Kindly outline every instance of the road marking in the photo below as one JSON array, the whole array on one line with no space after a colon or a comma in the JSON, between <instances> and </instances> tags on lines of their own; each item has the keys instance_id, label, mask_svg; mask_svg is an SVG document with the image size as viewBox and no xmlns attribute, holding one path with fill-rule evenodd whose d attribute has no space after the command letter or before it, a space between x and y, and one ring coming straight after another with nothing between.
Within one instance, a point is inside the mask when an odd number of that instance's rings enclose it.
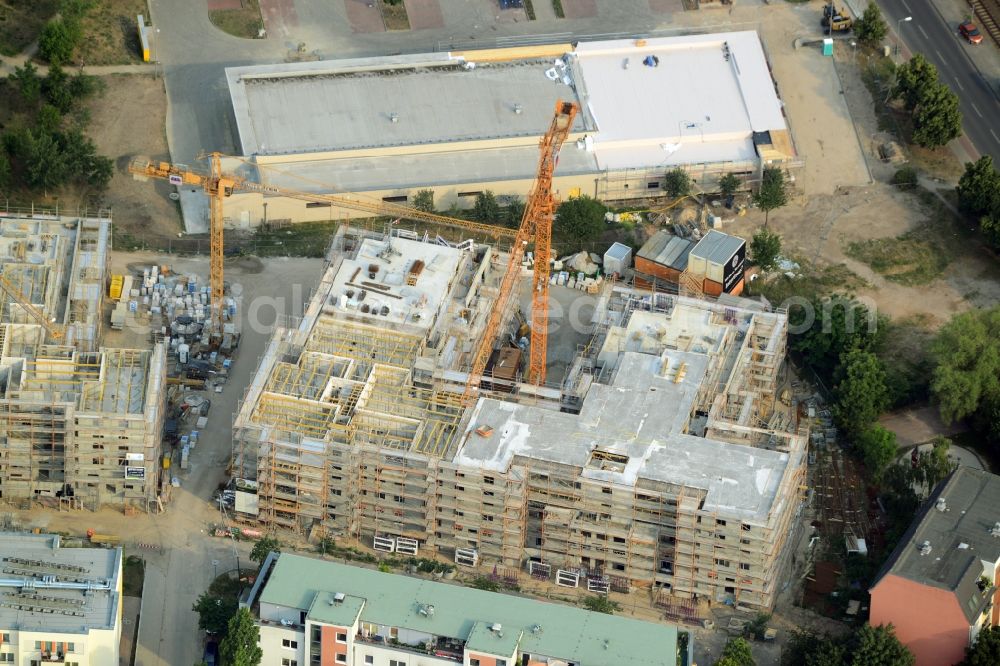
<instances>
[{"instance_id":1,"label":"road marking","mask_svg":"<svg viewBox=\"0 0 1000 666\"><path fill-rule=\"evenodd\" d=\"M950 67L950 66L945 58L940 52L939 50L935 49L935 53L939 58L946 66Z\"/></svg>"},{"instance_id":2,"label":"road marking","mask_svg":"<svg viewBox=\"0 0 1000 666\"><path fill-rule=\"evenodd\" d=\"M997 134L991 129L990 128L990 133L997 142L1000 143L1000 138L998 138Z\"/></svg>"},{"instance_id":3,"label":"road marking","mask_svg":"<svg viewBox=\"0 0 1000 666\"><path fill-rule=\"evenodd\" d=\"M980 118L984 118L982 114L978 108L974 103L970 103L973 109Z\"/></svg>"},{"instance_id":4,"label":"road marking","mask_svg":"<svg viewBox=\"0 0 1000 666\"><path fill-rule=\"evenodd\" d=\"M929 40L929 37L921 25L917 26L919 30L924 37L924 38Z\"/></svg>"},{"instance_id":5,"label":"road marking","mask_svg":"<svg viewBox=\"0 0 1000 666\"><path fill-rule=\"evenodd\" d=\"M912 14L912 10L910 8L906 3L905 0L903 0L901 3L906 9L908 13Z\"/></svg>"},{"instance_id":6,"label":"road marking","mask_svg":"<svg viewBox=\"0 0 1000 666\"><path fill-rule=\"evenodd\" d=\"M956 84L960 90L964 92L964 88L960 82L957 78L958 77L953 77L955 81Z\"/></svg>"}]
</instances>

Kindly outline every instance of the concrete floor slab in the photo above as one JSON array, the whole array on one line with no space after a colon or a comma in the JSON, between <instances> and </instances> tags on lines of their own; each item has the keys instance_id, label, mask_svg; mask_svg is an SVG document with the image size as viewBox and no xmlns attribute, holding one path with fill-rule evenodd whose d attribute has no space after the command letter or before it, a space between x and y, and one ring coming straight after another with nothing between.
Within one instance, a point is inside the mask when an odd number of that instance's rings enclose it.
<instances>
[{"instance_id":1,"label":"concrete floor slab","mask_svg":"<svg viewBox=\"0 0 1000 666\"><path fill-rule=\"evenodd\" d=\"M562 2L565 18L571 19L596 17L598 14L597 0L563 0Z\"/></svg>"}]
</instances>

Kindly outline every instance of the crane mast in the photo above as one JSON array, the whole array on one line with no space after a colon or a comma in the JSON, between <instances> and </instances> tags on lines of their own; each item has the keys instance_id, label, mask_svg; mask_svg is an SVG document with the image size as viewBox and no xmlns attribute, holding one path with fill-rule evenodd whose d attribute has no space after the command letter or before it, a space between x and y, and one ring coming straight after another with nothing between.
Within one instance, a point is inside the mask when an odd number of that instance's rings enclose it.
<instances>
[{"instance_id":1,"label":"crane mast","mask_svg":"<svg viewBox=\"0 0 1000 666\"><path fill-rule=\"evenodd\" d=\"M525 212L514 242L496 300L474 353L463 397L463 403L469 404L478 393L479 385L515 290L520 271L520 264L529 242L534 242L535 260L532 284L532 304L528 380L539 385L545 381L547 351L548 295L550 268L552 223L557 202L552 192L552 179L560 150L571 130L578 107L575 103L558 101L550 127L540 142L540 157L535 181L526 203Z\"/></svg>"}]
</instances>

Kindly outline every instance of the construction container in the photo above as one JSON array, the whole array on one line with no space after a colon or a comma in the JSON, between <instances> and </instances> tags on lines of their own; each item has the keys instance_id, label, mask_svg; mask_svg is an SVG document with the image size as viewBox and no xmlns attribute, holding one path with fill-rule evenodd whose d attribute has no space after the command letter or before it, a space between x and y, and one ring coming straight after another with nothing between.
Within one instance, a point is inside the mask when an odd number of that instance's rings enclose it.
<instances>
[{"instance_id":1,"label":"construction container","mask_svg":"<svg viewBox=\"0 0 1000 666\"><path fill-rule=\"evenodd\" d=\"M742 239L711 229L691 250L688 257L688 272L697 279L704 279L704 292L711 295L726 293L737 295L742 291L744 274L746 242Z\"/></svg>"},{"instance_id":2,"label":"construction container","mask_svg":"<svg viewBox=\"0 0 1000 666\"><path fill-rule=\"evenodd\" d=\"M621 243L615 242L605 253L603 259L603 272L605 275L622 274L624 270L630 267L632 254L632 248Z\"/></svg>"},{"instance_id":3,"label":"construction container","mask_svg":"<svg viewBox=\"0 0 1000 666\"><path fill-rule=\"evenodd\" d=\"M109 298L117 300L120 299L124 282L124 275L112 275L109 284L109 293L108 291Z\"/></svg>"}]
</instances>

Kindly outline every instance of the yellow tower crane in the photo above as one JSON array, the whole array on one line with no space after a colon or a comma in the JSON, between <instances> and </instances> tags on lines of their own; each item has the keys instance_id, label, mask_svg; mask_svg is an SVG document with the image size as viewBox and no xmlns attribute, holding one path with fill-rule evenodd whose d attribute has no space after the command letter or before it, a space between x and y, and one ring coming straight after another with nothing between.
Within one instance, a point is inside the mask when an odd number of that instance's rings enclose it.
<instances>
[{"instance_id":1,"label":"yellow tower crane","mask_svg":"<svg viewBox=\"0 0 1000 666\"><path fill-rule=\"evenodd\" d=\"M503 227L473 222L417 210L406 206L342 195L326 195L260 184L221 170L221 153L213 153L209 156L210 172L205 174L183 166L137 158L130 163L128 171L141 180L152 178L166 180L177 186L188 185L203 188L210 200L210 267L211 311L213 336L221 335L224 291L224 200L235 192L251 192L292 198L309 202L328 203L336 207L377 215L438 224L484 233L494 238L514 238L518 232Z\"/></svg>"}]
</instances>

